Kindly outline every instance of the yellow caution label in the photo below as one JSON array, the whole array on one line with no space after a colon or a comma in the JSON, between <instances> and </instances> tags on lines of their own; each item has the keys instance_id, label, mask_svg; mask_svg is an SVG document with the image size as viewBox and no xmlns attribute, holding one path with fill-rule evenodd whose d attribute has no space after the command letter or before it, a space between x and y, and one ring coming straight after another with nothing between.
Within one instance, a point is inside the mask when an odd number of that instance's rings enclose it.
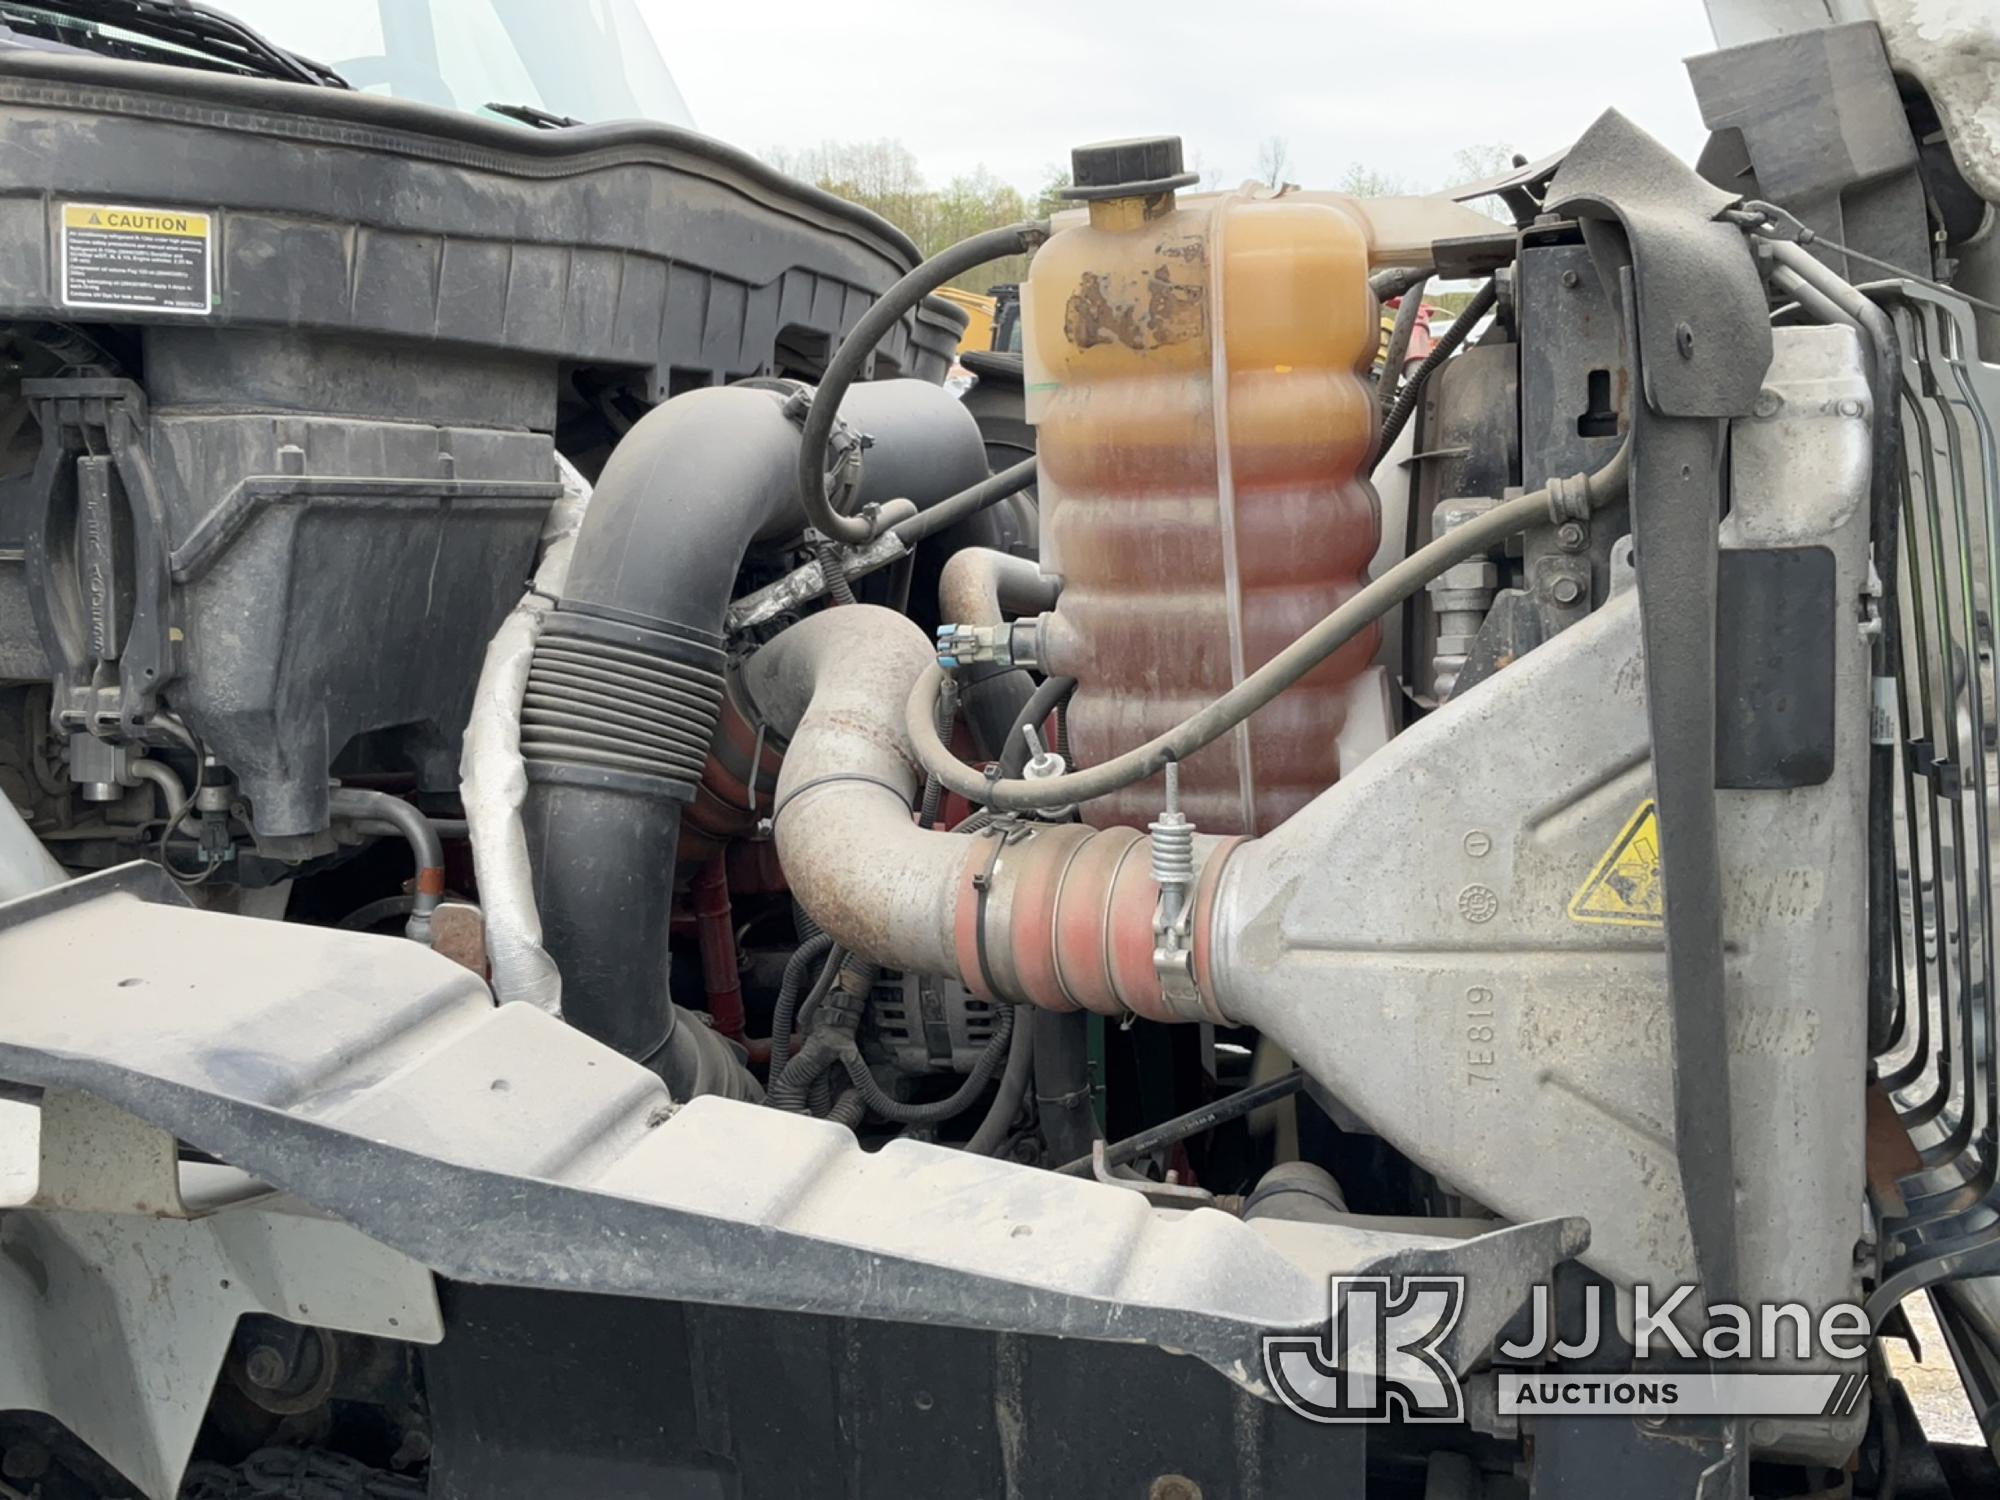
<instances>
[{"instance_id":1,"label":"yellow caution label","mask_svg":"<svg viewBox=\"0 0 2000 1500\"><path fill-rule=\"evenodd\" d=\"M132 205L75 202L61 204L60 257L60 301L65 306L206 317L215 310L214 216L209 213Z\"/></svg>"},{"instance_id":2,"label":"yellow caution label","mask_svg":"<svg viewBox=\"0 0 2000 1500\"><path fill-rule=\"evenodd\" d=\"M1660 841L1655 803L1649 799L1639 807L1572 899L1567 910L1572 920L1582 923L1651 927L1664 926L1664 895L1661 877Z\"/></svg>"},{"instance_id":3,"label":"yellow caution label","mask_svg":"<svg viewBox=\"0 0 2000 1500\"><path fill-rule=\"evenodd\" d=\"M174 210L159 210L96 204L69 203L63 206L63 227L69 230L92 230L113 233L161 235L206 239L211 231L209 214Z\"/></svg>"}]
</instances>

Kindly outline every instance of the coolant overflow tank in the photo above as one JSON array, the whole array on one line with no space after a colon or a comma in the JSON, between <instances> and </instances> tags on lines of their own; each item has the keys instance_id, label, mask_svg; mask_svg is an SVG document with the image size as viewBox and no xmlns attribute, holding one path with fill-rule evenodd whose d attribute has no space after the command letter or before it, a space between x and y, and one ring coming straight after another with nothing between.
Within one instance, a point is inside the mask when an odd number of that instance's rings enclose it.
<instances>
[{"instance_id":1,"label":"coolant overflow tank","mask_svg":"<svg viewBox=\"0 0 2000 1500\"><path fill-rule=\"evenodd\" d=\"M1087 766L1144 742L1232 687L1361 586L1379 537L1379 505L1365 474L1376 424L1368 372L1378 339L1366 220L1345 200L1249 190L1178 204L1175 190L1188 184L1177 137L1078 148L1071 195L1088 203L1089 222L1059 231L1038 251L1022 296L1028 416L1038 427L1043 569L1065 581L1044 645L1050 670L1078 680L1068 719L1079 762ZM1241 727L1184 763L1183 808L1207 832L1266 832L1335 781L1346 691L1376 650L1371 629ZM1144 826L1161 807L1157 781L1088 804L1083 813L1092 824Z\"/></svg>"}]
</instances>

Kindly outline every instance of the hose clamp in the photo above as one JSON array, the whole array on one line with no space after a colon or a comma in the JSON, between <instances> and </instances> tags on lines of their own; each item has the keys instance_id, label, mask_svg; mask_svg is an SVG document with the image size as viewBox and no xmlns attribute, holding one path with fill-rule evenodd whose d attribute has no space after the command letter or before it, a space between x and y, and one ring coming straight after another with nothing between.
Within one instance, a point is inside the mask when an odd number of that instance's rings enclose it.
<instances>
[{"instance_id":1,"label":"hose clamp","mask_svg":"<svg viewBox=\"0 0 2000 1500\"><path fill-rule=\"evenodd\" d=\"M991 969L987 933L991 896L1001 857L1007 847L1032 836L1033 830L1012 814L1003 814L981 829L977 837L991 839L991 851L984 869L972 874L971 884L976 894L974 918L974 943L979 982L987 1000L998 1003L1007 997Z\"/></svg>"},{"instance_id":2,"label":"hose clamp","mask_svg":"<svg viewBox=\"0 0 2000 1500\"><path fill-rule=\"evenodd\" d=\"M1578 474L1565 477L1552 477L1545 483L1551 524L1560 525L1566 522L1586 522L1591 519L1592 509L1588 474Z\"/></svg>"},{"instance_id":3,"label":"hose clamp","mask_svg":"<svg viewBox=\"0 0 2000 1500\"><path fill-rule=\"evenodd\" d=\"M857 772L837 772L814 777L789 790L774 809L770 821L774 828L779 817L802 794L824 785L841 782L869 784L883 789L907 806L908 798L903 789L880 777Z\"/></svg>"},{"instance_id":4,"label":"hose clamp","mask_svg":"<svg viewBox=\"0 0 2000 1500\"><path fill-rule=\"evenodd\" d=\"M1195 825L1182 813L1179 803L1179 764L1170 760L1165 768L1166 806L1161 816L1148 826L1152 851L1152 875L1160 890L1153 916L1153 964L1169 1009L1179 1015L1198 1016L1205 1014L1194 972L1192 933Z\"/></svg>"},{"instance_id":5,"label":"hose clamp","mask_svg":"<svg viewBox=\"0 0 2000 1500\"><path fill-rule=\"evenodd\" d=\"M1179 910L1170 912L1167 894L1163 892L1154 914L1154 965L1165 1001L1174 1015L1205 1019L1208 1015L1194 973L1194 958L1191 929L1192 903L1179 904Z\"/></svg>"}]
</instances>

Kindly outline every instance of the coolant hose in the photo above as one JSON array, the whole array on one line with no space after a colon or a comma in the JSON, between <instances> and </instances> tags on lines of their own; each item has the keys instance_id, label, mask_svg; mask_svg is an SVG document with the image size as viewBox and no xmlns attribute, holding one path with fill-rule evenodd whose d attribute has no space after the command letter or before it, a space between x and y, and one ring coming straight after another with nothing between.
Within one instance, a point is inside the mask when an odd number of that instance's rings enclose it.
<instances>
[{"instance_id":1,"label":"coolant hose","mask_svg":"<svg viewBox=\"0 0 2000 1500\"><path fill-rule=\"evenodd\" d=\"M1039 730L1048 717L1065 704L1077 686L1076 679L1064 676L1052 676L1044 679L1020 705L1003 738L1003 744L996 757L998 773L1003 777L1018 776L1029 759L1029 746L1025 731L1032 729Z\"/></svg>"},{"instance_id":2,"label":"coolant hose","mask_svg":"<svg viewBox=\"0 0 2000 1500\"><path fill-rule=\"evenodd\" d=\"M895 283L873 304L844 339L826 369L806 419L796 458L797 494L809 526L832 540L853 546L869 541L875 533L874 519L865 513L845 516L834 509L827 493L826 458L839 407L881 339L913 308L957 276L991 260L1031 251L1048 235L1046 223L1024 222L972 236L928 259ZM863 494L858 499L865 508L869 498Z\"/></svg>"},{"instance_id":3,"label":"coolant hose","mask_svg":"<svg viewBox=\"0 0 2000 1500\"><path fill-rule=\"evenodd\" d=\"M1008 613L1037 613L1053 607L1059 594L1058 581L1043 575L1035 561L986 548L966 547L952 554L940 573L938 591L939 621L992 628L1003 624ZM965 668L960 675L960 706L980 755L997 760L1013 748L1006 736L1034 688L1026 669L984 662Z\"/></svg>"},{"instance_id":4,"label":"coolant hose","mask_svg":"<svg viewBox=\"0 0 2000 1500\"><path fill-rule=\"evenodd\" d=\"M410 803L380 791L336 786L327 795L330 819L392 825L410 845L416 863L413 905L404 932L409 939L429 945L432 919L444 891L443 845L432 822Z\"/></svg>"},{"instance_id":5,"label":"coolant hose","mask_svg":"<svg viewBox=\"0 0 2000 1500\"><path fill-rule=\"evenodd\" d=\"M1568 517L1566 508L1600 508L1625 493L1629 443L1594 474L1551 484L1507 502L1436 539L1385 571L1218 699L1145 744L1093 767L1040 780L992 779L957 760L937 736L932 716L946 673L933 662L911 691L905 715L909 738L925 770L938 778L946 790L1006 813L1091 801L1158 775L1169 760L1185 760L1261 709L1373 622L1455 564L1482 553L1518 531Z\"/></svg>"},{"instance_id":6,"label":"coolant hose","mask_svg":"<svg viewBox=\"0 0 2000 1500\"><path fill-rule=\"evenodd\" d=\"M1038 1008L1030 1019L1033 1036L1033 1077L1037 1120L1049 1158L1060 1163L1090 1154L1092 1144L1100 1135L1093 1104L1088 1066L1090 1016L1084 1011L1052 1011Z\"/></svg>"},{"instance_id":7,"label":"coolant hose","mask_svg":"<svg viewBox=\"0 0 2000 1500\"><path fill-rule=\"evenodd\" d=\"M544 944L560 969L562 1013L573 1025L635 1058L650 1059L667 1046L676 1026L669 990L672 882L682 811L701 780L721 708L725 662L723 621L745 553L755 544L786 542L801 532L795 390L726 386L684 393L649 413L621 440L599 478L577 535L559 603L544 616L528 670L520 717L520 744L528 781L523 820ZM840 417L871 439L858 493L869 504L906 496L920 507L975 485L987 470L977 424L947 392L916 380L857 385L840 405Z\"/></svg>"}]
</instances>

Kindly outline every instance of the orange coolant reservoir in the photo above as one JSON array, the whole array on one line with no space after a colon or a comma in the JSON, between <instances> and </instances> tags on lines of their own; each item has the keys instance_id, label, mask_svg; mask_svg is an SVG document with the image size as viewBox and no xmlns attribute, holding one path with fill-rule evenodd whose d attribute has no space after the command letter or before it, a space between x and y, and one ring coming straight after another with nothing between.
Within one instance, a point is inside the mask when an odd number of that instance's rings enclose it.
<instances>
[{"instance_id":1,"label":"orange coolant reservoir","mask_svg":"<svg viewBox=\"0 0 2000 1500\"><path fill-rule=\"evenodd\" d=\"M1378 339L1366 220L1345 201L1241 193L1179 208L1180 141L1161 137L1078 149L1073 193L1089 201L1089 223L1059 231L1036 254L1022 298L1028 415L1038 426L1042 569L1064 583L1042 644L1049 671L1078 679L1068 723L1078 765L1091 765L1154 738L1243 679L1362 585L1381 530L1378 503L1366 476L1377 422L1368 372ZM1267 832L1335 781L1348 691L1377 648L1372 628L1235 730L1189 759L1180 771L1183 810L1205 832ZM1091 824L1143 826L1160 813L1164 788L1156 779L1085 806Z\"/></svg>"}]
</instances>

